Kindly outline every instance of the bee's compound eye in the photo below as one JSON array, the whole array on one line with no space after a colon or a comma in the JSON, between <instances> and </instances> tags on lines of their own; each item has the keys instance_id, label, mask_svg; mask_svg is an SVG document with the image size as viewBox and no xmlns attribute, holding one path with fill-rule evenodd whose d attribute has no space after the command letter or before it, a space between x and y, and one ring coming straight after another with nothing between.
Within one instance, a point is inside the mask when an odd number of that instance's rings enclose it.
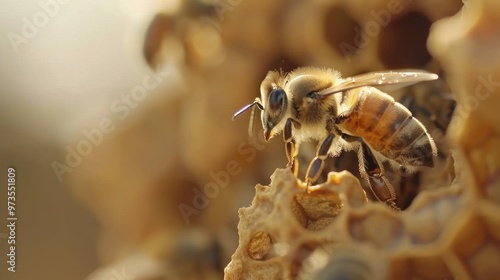
<instances>
[{"instance_id":1,"label":"bee's compound eye","mask_svg":"<svg viewBox=\"0 0 500 280\"><path fill-rule=\"evenodd\" d=\"M272 90L269 96L269 106L272 110L276 110L281 109L284 103L286 98L286 94L284 90L280 88L277 88Z\"/></svg>"}]
</instances>

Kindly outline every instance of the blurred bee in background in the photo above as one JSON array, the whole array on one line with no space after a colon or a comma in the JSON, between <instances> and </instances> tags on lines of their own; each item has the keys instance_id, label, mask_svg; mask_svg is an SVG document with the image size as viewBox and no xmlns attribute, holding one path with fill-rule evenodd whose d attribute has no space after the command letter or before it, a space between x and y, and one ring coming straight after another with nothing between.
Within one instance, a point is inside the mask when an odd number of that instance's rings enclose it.
<instances>
[{"instance_id":1,"label":"blurred bee in background","mask_svg":"<svg viewBox=\"0 0 500 280\"><path fill-rule=\"evenodd\" d=\"M419 82L438 79L438 75L418 70L375 72L343 79L338 71L308 67L296 69L288 74L271 70L261 84L261 98L257 97L253 103L247 105L234 114L233 119L251 108L249 132L253 132L253 122L256 107L262 110L261 119L266 141L283 131L288 165L296 175L298 171L297 155L300 143L312 139L320 141L314 158L306 171L305 182L308 187L318 179L328 156L337 157L344 151L356 151L360 174L368 183L375 197L397 210L395 202L396 196L394 188L384 175L384 162L388 162L393 168L408 172L416 171L420 166L433 167L437 149L432 138L420 121L413 117L410 111L392 97L372 86L395 85L409 85Z\"/></svg>"},{"instance_id":2,"label":"blurred bee in background","mask_svg":"<svg viewBox=\"0 0 500 280\"><path fill-rule=\"evenodd\" d=\"M449 124L456 105L456 101L446 84L443 80L439 80L431 83L423 83L413 87L409 87L405 88L401 95L393 95L396 100L410 110L414 116L418 118L425 126L434 140L438 150L438 155L434 162L437 168L429 169L422 169L415 173L409 174L392 174L391 183L396 184L398 206L404 209L408 207L416 196L422 190L439 188L443 186L449 186L455 177L454 162L450 148L445 136Z\"/></svg>"}]
</instances>

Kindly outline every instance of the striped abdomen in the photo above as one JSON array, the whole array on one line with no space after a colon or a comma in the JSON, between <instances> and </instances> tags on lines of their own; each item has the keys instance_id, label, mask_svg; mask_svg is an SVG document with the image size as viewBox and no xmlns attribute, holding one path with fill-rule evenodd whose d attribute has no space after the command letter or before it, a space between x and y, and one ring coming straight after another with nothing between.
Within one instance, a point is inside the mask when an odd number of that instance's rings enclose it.
<instances>
[{"instance_id":1,"label":"striped abdomen","mask_svg":"<svg viewBox=\"0 0 500 280\"><path fill-rule=\"evenodd\" d=\"M347 131L354 135L362 137L371 147L379 152L386 157L394 160L400 164L414 166L434 166L433 157L436 153L436 148L432 139L421 122L414 118L409 110L399 103L395 102L393 98L375 88L369 87L365 87L355 90L351 90L348 95L357 95L357 100L350 115L342 125Z\"/></svg>"}]
</instances>

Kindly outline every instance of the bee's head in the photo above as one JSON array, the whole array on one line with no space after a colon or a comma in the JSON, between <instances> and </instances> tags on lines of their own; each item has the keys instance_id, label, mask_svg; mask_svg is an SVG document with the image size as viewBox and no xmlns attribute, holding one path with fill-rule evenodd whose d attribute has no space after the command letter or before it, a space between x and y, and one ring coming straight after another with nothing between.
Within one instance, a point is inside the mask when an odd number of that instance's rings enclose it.
<instances>
[{"instance_id":1,"label":"bee's head","mask_svg":"<svg viewBox=\"0 0 500 280\"><path fill-rule=\"evenodd\" d=\"M261 98L256 98L254 102L245 106L233 115L233 120L247 110L252 109L250 120L249 131L250 136L253 136L253 120L256 107L262 111L261 115L261 119L264 130L264 137L267 142L270 139L282 129L284 125L282 121L285 117L288 106L288 100L286 92L282 89L285 83L285 76L282 72L274 71L270 71L262 82L260 90L261 94Z\"/></svg>"},{"instance_id":2,"label":"bee's head","mask_svg":"<svg viewBox=\"0 0 500 280\"><path fill-rule=\"evenodd\" d=\"M264 104L264 109L261 115L261 119L264 130L264 137L266 141L273 137L273 130L283 119L286 113L288 105L288 101L286 93L283 89L279 87L275 87L269 92L268 97Z\"/></svg>"},{"instance_id":3,"label":"bee's head","mask_svg":"<svg viewBox=\"0 0 500 280\"><path fill-rule=\"evenodd\" d=\"M280 132L285 123L281 121L285 118L288 106L288 101L287 94L283 88L284 88L286 81L286 75L280 71L270 71L261 84L260 90L264 109L261 114L261 119L264 132L264 139L267 141Z\"/></svg>"}]
</instances>

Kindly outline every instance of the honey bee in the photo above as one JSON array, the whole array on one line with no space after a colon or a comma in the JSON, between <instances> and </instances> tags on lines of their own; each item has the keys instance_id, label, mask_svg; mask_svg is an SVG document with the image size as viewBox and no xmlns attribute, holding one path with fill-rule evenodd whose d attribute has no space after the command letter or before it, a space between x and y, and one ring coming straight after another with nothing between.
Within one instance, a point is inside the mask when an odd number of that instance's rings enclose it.
<instances>
[{"instance_id":1,"label":"honey bee","mask_svg":"<svg viewBox=\"0 0 500 280\"><path fill-rule=\"evenodd\" d=\"M288 165L297 176L298 168L297 154L300 143L312 139L320 141L317 149L316 156L311 162L306 172L305 182L307 187L318 179L323 168L325 159L329 156L336 157L343 151L355 150L358 157L360 174L368 183L376 198L397 209L395 190L385 177L383 163L387 160L393 168L411 172L422 166L433 167L437 149L433 140L422 123L414 117L409 110L389 95L374 87L398 84L406 86L419 82L438 79L436 74L418 70L374 72L347 78L341 78L341 74L335 70L306 67L297 69L287 74L271 70L260 85L261 98L257 97L254 102L245 106L234 114L233 120L242 113L251 108L251 113L249 131L253 131L253 124L256 107L261 110L261 120L266 142L283 131Z\"/></svg>"}]
</instances>

